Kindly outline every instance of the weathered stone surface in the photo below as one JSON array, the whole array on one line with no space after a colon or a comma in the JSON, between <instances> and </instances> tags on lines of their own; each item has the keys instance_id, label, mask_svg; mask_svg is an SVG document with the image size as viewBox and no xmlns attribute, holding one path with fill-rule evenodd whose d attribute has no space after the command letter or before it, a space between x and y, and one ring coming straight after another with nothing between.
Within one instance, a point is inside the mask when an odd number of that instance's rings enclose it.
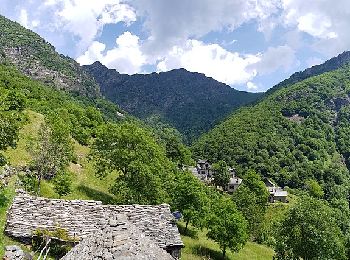
<instances>
[{"instance_id":1,"label":"weathered stone surface","mask_svg":"<svg viewBox=\"0 0 350 260\"><path fill-rule=\"evenodd\" d=\"M84 239L67 254L62 260L67 260L84 259L88 260L97 259L103 259L107 260L112 259L135 260L143 259L144 260L156 260L160 259L165 260L174 260L166 251L162 249L148 237L140 231L140 229L126 221L119 222L118 220L113 220L101 230L97 232L89 237Z\"/></svg>"},{"instance_id":2,"label":"weathered stone surface","mask_svg":"<svg viewBox=\"0 0 350 260\"><path fill-rule=\"evenodd\" d=\"M75 237L80 240L88 237L106 227L110 219L116 219L117 216L124 215L130 223L134 225L137 229L154 242L161 248L172 251L175 250L180 250L183 245L176 225L168 204L158 205L104 205L99 201L75 200L70 201L66 200L52 199L31 196L25 193L20 193L15 197L12 205L8 212L7 221L5 231L7 235L23 240L31 238L33 232L38 229L47 229L52 230L59 226L67 230L70 236Z\"/></svg>"},{"instance_id":3,"label":"weathered stone surface","mask_svg":"<svg viewBox=\"0 0 350 260\"><path fill-rule=\"evenodd\" d=\"M7 246L5 247L5 251L4 260L31 260L32 258L33 257L29 254L24 252L20 247L16 245L11 245L13 246Z\"/></svg>"}]
</instances>

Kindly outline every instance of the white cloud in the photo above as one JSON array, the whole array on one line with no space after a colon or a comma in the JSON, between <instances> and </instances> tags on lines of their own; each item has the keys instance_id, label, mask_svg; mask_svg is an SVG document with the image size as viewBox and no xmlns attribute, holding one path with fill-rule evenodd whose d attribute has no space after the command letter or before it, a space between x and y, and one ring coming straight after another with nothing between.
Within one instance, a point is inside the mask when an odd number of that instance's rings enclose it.
<instances>
[{"instance_id":1,"label":"white cloud","mask_svg":"<svg viewBox=\"0 0 350 260\"><path fill-rule=\"evenodd\" d=\"M254 55L241 55L236 52L229 52L217 44L209 44L207 45L200 41L196 40L188 40L184 46L174 46L171 50L157 65L157 69L160 71L165 71L176 68L182 67L190 71L200 72L221 82L232 85L245 83L253 78L256 74L256 70L252 69L248 69L249 65L256 63L261 59Z\"/></svg>"},{"instance_id":2,"label":"white cloud","mask_svg":"<svg viewBox=\"0 0 350 260\"><path fill-rule=\"evenodd\" d=\"M125 4L120 3L119 0L88 0L90 1L82 0L56 0L55 6L59 9L55 13L58 18L58 25L67 31L80 38L79 46L81 50L85 50L91 43L102 29L105 24L123 22L127 24L136 21L136 15L131 7ZM50 4L52 5L52 0Z\"/></svg>"},{"instance_id":3,"label":"white cloud","mask_svg":"<svg viewBox=\"0 0 350 260\"><path fill-rule=\"evenodd\" d=\"M321 59L316 57L312 57L306 60L307 67L308 66L309 67L315 66L313 65L318 65L324 62L325 61Z\"/></svg>"},{"instance_id":4,"label":"white cloud","mask_svg":"<svg viewBox=\"0 0 350 260\"><path fill-rule=\"evenodd\" d=\"M26 10L25 9L21 9L20 12L19 19L19 23L23 26L27 28L29 28L28 18L28 14Z\"/></svg>"},{"instance_id":5,"label":"white cloud","mask_svg":"<svg viewBox=\"0 0 350 260\"><path fill-rule=\"evenodd\" d=\"M295 27L300 31L308 34L313 37L313 46L315 50L327 55L328 57L333 56L345 50L350 49L350 35L346 33L350 25L350 17L349 0L343 0L332 1L326 0L282 0L283 6L282 21L285 26L290 27Z\"/></svg>"},{"instance_id":6,"label":"white cloud","mask_svg":"<svg viewBox=\"0 0 350 260\"><path fill-rule=\"evenodd\" d=\"M37 0L24 1L18 0L2 0L5 7L1 14L18 21L27 28L33 29L55 45L60 47L62 45L65 47L73 45L75 50L71 52L80 54L88 48L91 44L99 35L106 24L115 24L121 22L128 25L136 21L136 14L133 8L121 0L43 0L45 1ZM11 4L11 9L6 8Z\"/></svg>"},{"instance_id":7,"label":"white cloud","mask_svg":"<svg viewBox=\"0 0 350 260\"><path fill-rule=\"evenodd\" d=\"M248 90L253 91L254 91L258 90L258 86L254 84L255 83L248 81L250 82L247 82L246 86Z\"/></svg>"},{"instance_id":8,"label":"white cloud","mask_svg":"<svg viewBox=\"0 0 350 260\"><path fill-rule=\"evenodd\" d=\"M142 67L146 62L146 56L141 52L140 47L139 38L129 32L125 32L116 39L116 47L112 49L105 52L106 47L105 44L95 41L82 56L78 57L77 60L82 65L90 64L97 60L109 68L113 68L122 73L132 74L140 72Z\"/></svg>"},{"instance_id":9,"label":"white cloud","mask_svg":"<svg viewBox=\"0 0 350 260\"><path fill-rule=\"evenodd\" d=\"M175 45L182 45L189 39L197 39L211 31L233 30L249 20L256 19L260 21L267 19L274 13L278 12L280 0L234 0L217 0L214 2L211 0L178 0L174 1L154 0L130 0L130 3L137 9L137 14L145 17L145 23L144 25L150 36L145 47L146 53L165 53Z\"/></svg>"},{"instance_id":10,"label":"white cloud","mask_svg":"<svg viewBox=\"0 0 350 260\"><path fill-rule=\"evenodd\" d=\"M257 70L258 74L262 75L272 73L281 68L283 68L287 72L296 61L295 52L291 47L284 45L283 46L273 47L269 47L266 52L260 55L260 61L255 64L251 65L251 67Z\"/></svg>"}]
</instances>

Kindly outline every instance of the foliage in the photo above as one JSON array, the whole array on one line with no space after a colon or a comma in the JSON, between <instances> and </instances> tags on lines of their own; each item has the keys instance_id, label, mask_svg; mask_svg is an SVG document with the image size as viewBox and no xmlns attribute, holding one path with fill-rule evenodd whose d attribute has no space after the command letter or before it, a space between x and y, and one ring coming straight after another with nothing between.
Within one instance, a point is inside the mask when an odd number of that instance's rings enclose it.
<instances>
[{"instance_id":1,"label":"foliage","mask_svg":"<svg viewBox=\"0 0 350 260\"><path fill-rule=\"evenodd\" d=\"M255 101L261 94L238 91L230 87L211 78L207 78L202 74L189 72L183 69L160 73L128 75L111 70L101 64L97 62L93 64L84 67L96 80L101 86L101 93L108 99L118 104L124 109L133 115L143 119L146 119L155 115L159 116L162 120L178 130L185 136L187 142L193 141L196 137L212 128L215 124L224 118L232 111L239 107Z\"/></svg>"},{"instance_id":2,"label":"foliage","mask_svg":"<svg viewBox=\"0 0 350 260\"><path fill-rule=\"evenodd\" d=\"M107 124L101 127L92 146L91 157L95 162L97 173L100 177L104 177L109 173L116 171L120 173L117 178L111 191L116 194L124 198L124 203L130 203L153 204L166 201L168 197L167 190L172 177L173 169L173 165L167 158L163 147L159 146L156 141L150 134L135 123L127 122L119 124Z\"/></svg>"},{"instance_id":3,"label":"foliage","mask_svg":"<svg viewBox=\"0 0 350 260\"><path fill-rule=\"evenodd\" d=\"M289 211L281 226L280 235L276 248L276 259L296 259L300 258L305 259L347 259L346 252L346 243L344 235L341 230L337 221L337 216L333 209L324 202L310 197L302 197L298 203Z\"/></svg>"},{"instance_id":4,"label":"foliage","mask_svg":"<svg viewBox=\"0 0 350 260\"><path fill-rule=\"evenodd\" d=\"M30 145L29 150L31 154L33 159L31 163L31 168L32 168L37 179L37 195L40 191L40 183L43 178L47 179L51 179L56 176L57 173L65 170L73 156L73 147L69 135L68 129L64 127L64 123L57 120L51 123L51 128L47 125L43 124L40 129L39 132L38 140Z\"/></svg>"},{"instance_id":5,"label":"foliage","mask_svg":"<svg viewBox=\"0 0 350 260\"><path fill-rule=\"evenodd\" d=\"M179 210L182 214L184 220L186 224L185 233L187 230L188 224L191 222L193 225L198 227L202 225L205 219L206 215L206 205L208 204L209 200L204 190L205 188L201 182L189 172L186 171L177 173L176 177L174 181L175 182L174 189L172 193L172 205L174 210Z\"/></svg>"},{"instance_id":6,"label":"foliage","mask_svg":"<svg viewBox=\"0 0 350 260\"><path fill-rule=\"evenodd\" d=\"M61 228L57 226L54 230L38 229L33 232L32 244L33 248L36 252L43 253L49 252L49 254L57 259L61 258L68 253L71 249L73 244L77 242L77 237L70 237L66 229Z\"/></svg>"},{"instance_id":7,"label":"foliage","mask_svg":"<svg viewBox=\"0 0 350 260\"><path fill-rule=\"evenodd\" d=\"M236 252L240 250L246 243L248 239L247 228L247 223L243 216L236 208L235 204L229 198L221 197L220 200L215 201L214 206L208 218L207 225L208 231L207 236L217 242L220 246L223 252L223 256L225 257L226 251L228 248Z\"/></svg>"},{"instance_id":8,"label":"foliage","mask_svg":"<svg viewBox=\"0 0 350 260\"><path fill-rule=\"evenodd\" d=\"M233 193L232 198L236 205L248 222L249 231L252 236L256 238L258 231L259 233L260 226L264 218L266 211L267 203L269 194L266 188L259 175L252 171L248 171L244 176L244 180L238 189Z\"/></svg>"},{"instance_id":9,"label":"foliage","mask_svg":"<svg viewBox=\"0 0 350 260\"><path fill-rule=\"evenodd\" d=\"M65 87L68 91L77 92L87 96L98 97L98 84L81 68L77 62L70 58L63 55L58 54L53 46L35 33L23 27L19 24L9 20L2 16L0 16L0 25L1 29L0 42L0 53L4 54L4 57L13 63L25 74L32 76L28 71L34 71L38 70L39 73L46 70L52 73L49 75L44 74L38 77L38 73L32 73L46 84L55 86L59 88ZM59 80L64 81L65 84L61 85ZM7 55L8 51L12 51L12 54Z\"/></svg>"},{"instance_id":10,"label":"foliage","mask_svg":"<svg viewBox=\"0 0 350 260\"><path fill-rule=\"evenodd\" d=\"M71 176L69 172L59 172L55 177L53 180L54 188L55 192L59 195L60 199L63 196L68 195L72 190L72 181Z\"/></svg>"},{"instance_id":11,"label":"foliage","mask_svg":"<svg viewBox=\"0 0 350 260\"><path fill-rule=\"evenodd\" d=\"M305 188L305 181L312 179L318 182L324 192L324 197L329 201L333 198L344 198L348 196L349 176L349 171L344 163L348 161L349 140L348 135L350 123L350 105L348 96L350 92L350 67L346 66L337 70L314 77L272 92L254 106L242 108L234 113L225 121L203 136L193 145L192 150L196 158L206 158L213 161L222 160L233 166L242 174L250 169L256 171L259 175L273 179L282 187L287 186L291 188Z\"/></svg>"},{"instance_id":12,"label":"foliage","mask_svg":"<svg viewBox=\"0 0 350 260\"><path fill-rule=\"evenodd\" d=\"M319 185L317 181L313 180L308 180L305 182L306 188L306 189L309 193L310 196L317 198L323 198L324 194L322 187Z\"/></svg>"},{"instance_id":13,"label":"foliage","mask_svg":"<svg viewBox=\"0 0 350 260\"><path fill-rule=\"evenodd\" d=\"M226 163L226 162L221 160L221 161L218 162L213 164L212 167L213 172L214 170L214 178L213 183L217 186L224 188L229 182L230 178L229 168Z\"/></svg>"},{"instance_id":14,"label":"foliage","mask_svg":"<svg viewBox=\"0 0 350 260\"><path fill-rule=\"evenodd\" d=\"M151 127L150 131L153 131L158 142L165 147L167 157L175 163L181 167L184 165L191 165L193 162L191 158L191 152L183 143L182 136L179 131L173 128L169 125L162 122L159 117L153 116L146 120L146 124Z\"/></svg>"}]
</instances>

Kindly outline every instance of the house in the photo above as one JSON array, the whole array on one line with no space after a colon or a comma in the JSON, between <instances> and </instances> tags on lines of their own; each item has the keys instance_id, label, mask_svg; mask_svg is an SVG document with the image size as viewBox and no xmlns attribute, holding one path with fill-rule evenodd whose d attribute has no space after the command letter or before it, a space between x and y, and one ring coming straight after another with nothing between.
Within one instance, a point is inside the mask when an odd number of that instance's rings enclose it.
<instances>
[{"instance_id":1,"label":"house","mask_svg":"<svg viewBox=\"0 0 350 260\"><path fill-rule=\"evenodd\" d=\"M231 168L229 169L230 173L230 178L229 182L225 188L226 191L230 193L232 193L238 189L238 188L241 184L243 180L237 176L234 168Z\"/></svg>"},{"instance_id":2,"label":"house","mask_svg":"<svg viewBox=\"0 0 350 260\"><path fill-rule=\"evenodd\" d=\"M284 202L284 203L288 202L287 198L288 194L288 192L283 190L281 187L279 187L269 179L267 177L264 181L266 187L270 195L269 196L269 202L273 203L278 201L280 202Z\"/></svg>"},{"instance_id":3,"label":"house","mask_svg":"<svg viewBox=\"0 0 350 260\"><path fill-rule=\"evenodd\" d=\"M198 160L197 163L198 164L194 167L187 167L188 170L195 176L202 181L207 182L205 183L210 183L213 174L212 169L212 167L208 160Z\"/></svg>"},{"instance_id":4,"label":"house","mask_svg":"<svg viewBox=\"0 0 350 260\"><path fill-rule=\"evenodd\" d=\"M95 237L99 237L102 231L111 227L110 220L118 219L119 216L124 215L129 224L124 226L126 228L131 227L130 233L134 233L133 229L136 228L142 237L146 237L148 245L152 244L152 248L156 245L175 259L179 259L183 245L174 217L171 213L169 205L165 204L157 205L104 205L99 201L50 199L32 196L25 193L20 193L14 198L12 206L8 209L5 231L6 234L23 242L30 243L32 239L33 232L39 229L53 230L59 227L65 229L70 237L74 237L79 242L89 241ZM136 239L133 248L139 250L138 246L144 247ZM135 240L131 237L126 243L130 244ZM113 241L109 241L108 244L113 244Z\"/></svg>"}]
</instances>

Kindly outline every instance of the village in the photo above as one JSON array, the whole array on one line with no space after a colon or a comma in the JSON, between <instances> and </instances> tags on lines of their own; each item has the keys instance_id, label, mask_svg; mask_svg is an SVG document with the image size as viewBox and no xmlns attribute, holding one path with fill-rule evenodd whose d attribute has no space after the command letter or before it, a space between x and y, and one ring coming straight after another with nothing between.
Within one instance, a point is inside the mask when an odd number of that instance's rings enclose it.
<instances>
[{"instance_id":1,"label":"village","mask_svg":"<svg viewBox=\"0 0 350 260\"><path fill-rule=\"evenodd\" d=\"M197 166L192 166L186 167L191 173L204 183L208 185L213 185L213 181L215 177L215 171L211 163L207 160L201 160L203 159L197 161ZM267 189L269 193L269 197L268 201L271 203L277 202L288 203L288 192L282 188L278 186L272 181L268 178L264 178L263 180ZM244 181L242 178L238 177L234 168L230 167L228 169L229 177L229 181L223 188L224 191L228 193L232 193L236 191Z\"/></svg>"}]
</instances>

